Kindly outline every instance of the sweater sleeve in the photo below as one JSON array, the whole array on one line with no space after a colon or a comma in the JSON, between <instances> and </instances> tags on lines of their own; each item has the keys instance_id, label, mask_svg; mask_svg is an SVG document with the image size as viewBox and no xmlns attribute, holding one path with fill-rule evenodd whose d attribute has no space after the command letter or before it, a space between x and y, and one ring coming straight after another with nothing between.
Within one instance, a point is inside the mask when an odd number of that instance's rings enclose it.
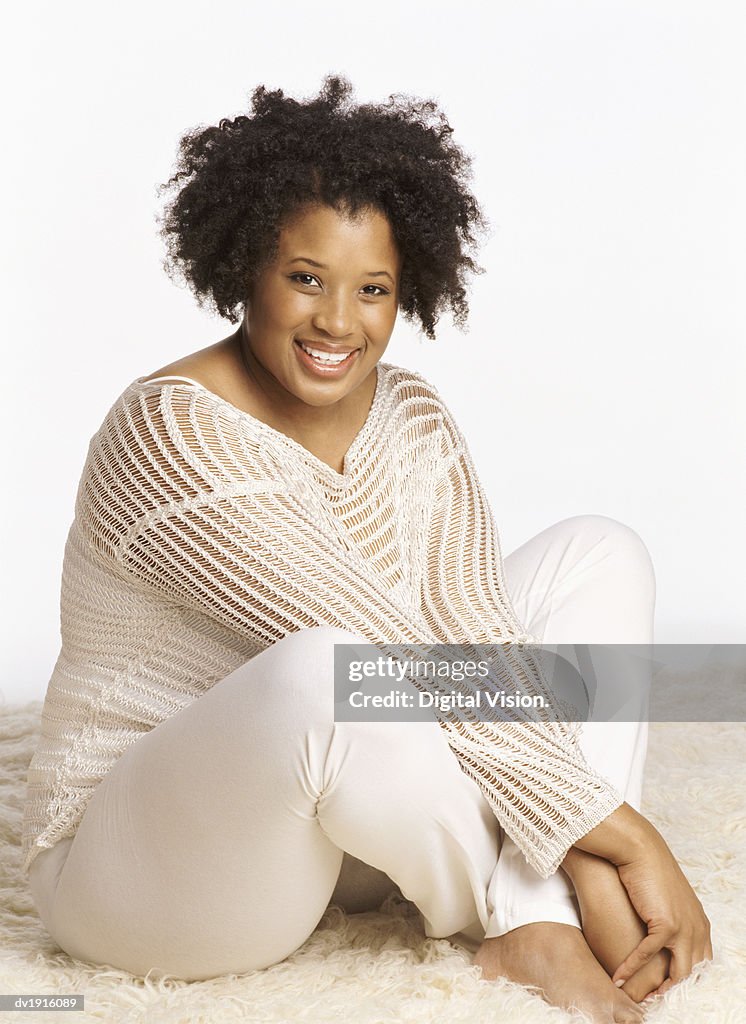
<instances>
[{"instance_id":1,"label":"sweater sleeve","mask_svg":"<svg viewBox=\"0 0 746 1024\"><path fill-rule=\"evenodd\" d=\"M622 804L624 798L588 764L577 742L578 724L559 720L478 723L467 736L460 722L451 738L463 770L479 784L503 827L541 877L549 877L561 863L569 848ZM444 408L443 454L445 470L438 484L427 544L427 570L423 579L422 605L427 622L440 642L485 644L480 653L495 652L498 660L522 680L523 692L547 694L552 697L538 657L522 645L539 642L521 626L511 605L505 584L499 541L490 506L477 475L465 439L448 410ZM475 731L491 738L488 748L474 736Z\"/></svg>"}]
</instances>

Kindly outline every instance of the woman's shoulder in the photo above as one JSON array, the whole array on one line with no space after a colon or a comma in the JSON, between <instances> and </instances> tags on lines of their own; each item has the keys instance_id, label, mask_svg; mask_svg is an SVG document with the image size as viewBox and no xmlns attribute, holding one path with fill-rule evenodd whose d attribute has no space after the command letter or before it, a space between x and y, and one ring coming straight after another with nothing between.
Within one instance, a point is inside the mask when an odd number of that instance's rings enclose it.
<instances>
[{"instance_id":1,"label":"woman's shoulder","mask_svg":"<svg viewBox=\"0 0 746 1024\"><path fill-rule=\"evenodd\" d=\"M460 431L453 415L437 386L423 374L415 370L398 365L386 364L388 387L398 407L403 410L405 420L413 422L424 430L428 421L433 429L443 431L450 436L455 435L460 441Z\"/></svg>"},{"instance_id":2,"label":"woman's shoulder","mask_svg":"<svg viewBox=\"0 0 746 1024\"><path fill-rule=\"evenodd\" d=\"M162 432L166 430L195 437L214 432L209 425L220 423L219 432L239 430L244 434L255 432L263 418L255 397L246 386L246 378L233 346L226 339L207 348L180 358L132 381L121 393L112 408L113 413L126 408L131 418L133 410L137 410L136 417L151 419Z\"/></svg>"},{"instance_id":3,"label":"woman's shoulder","mask_svg":"<svg viewBox=\"0 0 746 1024\"><path fill-rule=\"evenodd\" d=\"M95 465L123 464L140 479L151 481L155 487L170 490L173 478L177 478L180 487L187 480L195 494L206 489L214 490L253 481L264 466L261 439L249 409L242 408L242 399L231 379L230 370L216 351L220 346L213 347L187 356L134 379L114 399L89 444L88 463ZM236 459L236 451L256 457Z\"/></svg>"},{"instance_id":4,"label":"woman's shoulder","mask_svg":"<svg viewBox=\"0 0 746 1024\"><path fill-rule=\"evenodd\" d=\"M394 416L398 426L399 435L418 449L420 442L436 439L441 451L450 457L451 453L463 447L464 439L458 424L436 385L423 374L410 368L391 364L384 364L388 394L395 410Z\"/></svg>"},{"instance_id":5,"label":"woman's shoulder","mask_svg":"<svg viewBox=\"0 0 746 1024\"><path fill-rule=\"evenodd\" d=\"M419 372L408 367L382 362L381 367L385 373L389 389L397 393L401 401L414 400L429 403L438 408L444 408L444 403L441 395L436 385Z\"/></svg>"},{"instance_id":6,"label":"woman's shoulder","mask_svg":"<svg viewBox=\"0 0 746 1024\"><path fill-rule=\"evenodd\" d=\"M173 361L148 374L135 378L135 383L142 385L183 381L191 381L228 402L235 403L237 396L237 383L241 378L240 368L236 366L235 354L229 344L229 338Z\"/></svg>"}]
</instances>

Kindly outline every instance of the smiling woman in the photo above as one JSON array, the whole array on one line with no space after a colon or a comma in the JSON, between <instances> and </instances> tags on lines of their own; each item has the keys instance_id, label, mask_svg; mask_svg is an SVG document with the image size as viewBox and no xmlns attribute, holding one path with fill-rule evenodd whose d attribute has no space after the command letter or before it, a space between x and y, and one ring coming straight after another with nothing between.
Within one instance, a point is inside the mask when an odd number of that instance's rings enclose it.
<instances>
[{"instance_id":1,"label":"smiling woman","mask_svg":"<svg viewBox=\"0 0 746 1024\"><path fill-rule=\"evenodd\" d=\"M375 210L359 211L356 216L319 205L308 207L281 230L276 258L264 267L250 287L242 327L234 337L246 370L247 400L259 415L338 468L342 464L347 448L366 420L376 387L375 369L387 347L397 315L400 258L387 217ZM302 264L304 271L292 270Z\"/></svg>"},{"instance_id":2,"label":"smiling woman","mask_svg":"<svg viewBox=\"0 0 746 1024\"><path fill-rule=\"evenodd\" d=\"M433 102L390 97L388 105L352 105L350 84L331 75L317 98L302 104L259 86L253 94L254 116L221 120L218 126L191 131L182 139L179 166L163 190L175 192L161 222L169 252L168 271L187 282L199 300L240 326L237 332L223 342L158 369L154 377L187 371L241 408L273 425L340 471L347 448L367 418L376 385L375 367L386 350L398 313L419 323L429 338L442 311L449 308L457 325L466 322L466 273L480 270L470 254L486 222L469 188L470 160L452 140L449 122Z\"/></svg>"},{"instance_id":3,"label":"smiling woman","mask_svg":"<svg viewBox=\"0 0 746 1024\"><path fill-rule=\"evenodd\" d=\"M638 812L646 738L645 721L612 723L601 733L564 720L438 715L436 722L334 721L334 649L338 644L486 644L502 657L489 686L548 696L547 682L526 643L650 643L656 587L649 554L633 530L602 516L581 516L553 525L503 562L497 530L463 435L437 389L417 372L382 361L399 311L429 335L447 307L458 325L466 319L465 274L479 269L468 254L484 219L466 184L470 165L436 103L390 97L388 104L354 106L345 80L330 76L318 97L303 103L257 87L252 112L185 135L162 228L169 250L169 268L238 328L227 337L128 384L90 442L65 551L61 596L62 647L46 694L40 742L30 764L23 827L24 863L41 920L64 951L85 961L197 980L276 964L306 941L332 898L362 909L396 887L419 907L427 935L474 941L485 978L501 975L541 988L551 1003L582 1008L597 1022L640 1020L639 998L686 974L695 960L711 954L706 917L662 839ZM611 983L624 967L625 992Z\"/></svg>"}]
</instances>

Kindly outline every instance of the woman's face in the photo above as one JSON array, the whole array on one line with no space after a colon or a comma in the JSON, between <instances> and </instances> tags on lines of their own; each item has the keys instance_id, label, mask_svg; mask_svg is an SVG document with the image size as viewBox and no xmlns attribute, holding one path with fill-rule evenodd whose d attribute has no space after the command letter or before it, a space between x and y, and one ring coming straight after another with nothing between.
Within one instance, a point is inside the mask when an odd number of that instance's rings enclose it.
<instances>
[{"instance_id":1,"label":"woman's face","mask_svg":"<svg viewBox=\"0 0 746 1024\"><path fill-rule=\"evenodd\" d=\"M353 220L327 206L314 206L301 213L281 230L277 258L261 272L250 291L245 315L243 345L247 363L270 398L297 412L297 400L312 406L329 406L343 399L367 379L386 350L398 311L400 259L388 219L380 212L368 211ZM301 345L318 353L317 357L302 349Z\"/></svg>"}]
</instances>

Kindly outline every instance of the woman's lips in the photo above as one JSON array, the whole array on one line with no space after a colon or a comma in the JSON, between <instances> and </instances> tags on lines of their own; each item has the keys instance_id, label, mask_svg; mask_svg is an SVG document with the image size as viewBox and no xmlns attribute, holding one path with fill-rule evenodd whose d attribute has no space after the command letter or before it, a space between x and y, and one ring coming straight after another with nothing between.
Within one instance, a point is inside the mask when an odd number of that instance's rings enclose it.
<instances>
[{"instance_id":1,"label":"woman's lips","mask_svg":"<svg viewBox=\"0 0 746 1024\"><path fill-rule=\"evenodd\" d=\"M294 346L300 362L307 369L316 375L326 378L335 378L343 376L356 360L359 349L354 349L341 361L328 362L316 358L305 351L299 339L295 339Z\"/></svg>"}]
</instances>

